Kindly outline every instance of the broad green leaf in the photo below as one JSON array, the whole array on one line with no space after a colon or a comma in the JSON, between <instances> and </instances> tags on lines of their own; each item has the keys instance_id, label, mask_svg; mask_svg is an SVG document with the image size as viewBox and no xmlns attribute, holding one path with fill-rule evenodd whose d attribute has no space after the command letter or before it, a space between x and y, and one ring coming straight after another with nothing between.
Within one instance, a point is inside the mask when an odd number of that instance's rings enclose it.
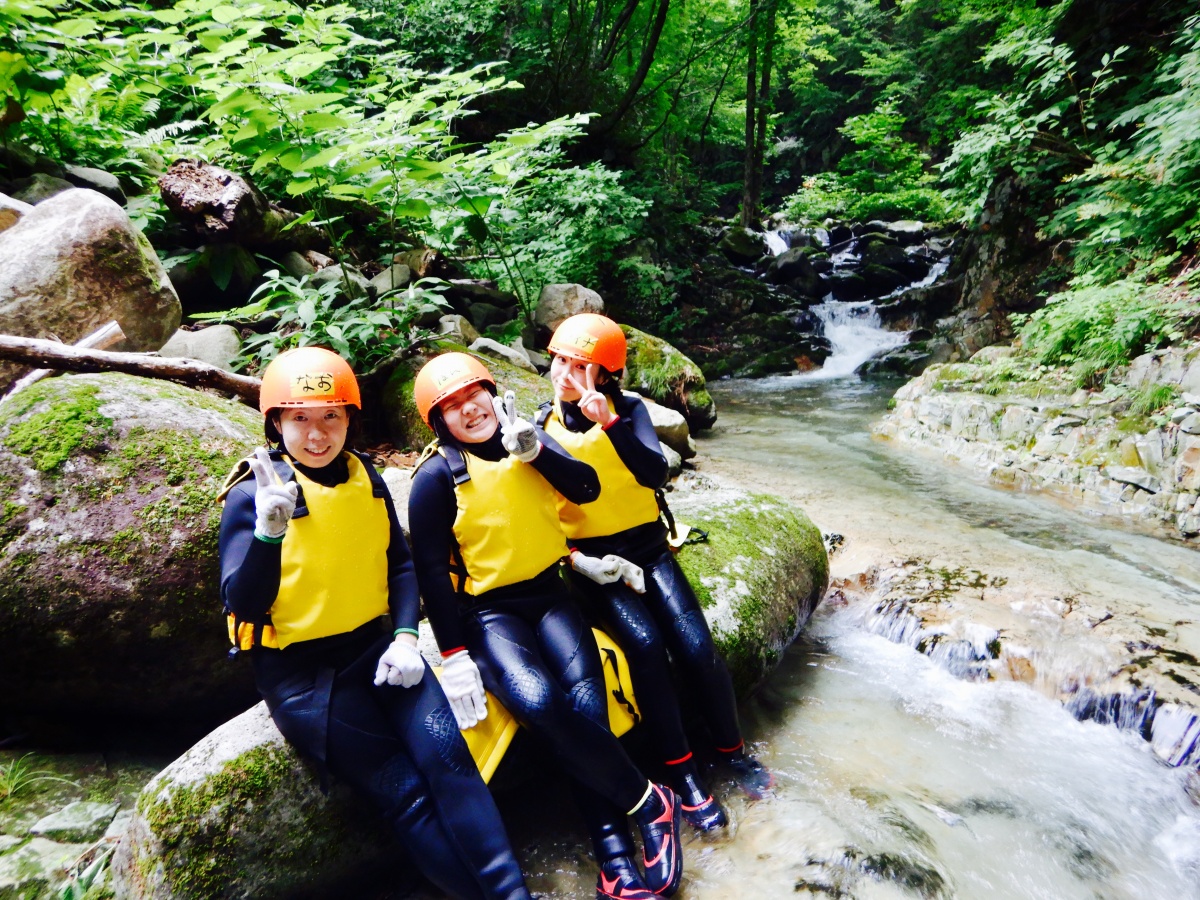
<instances>
[{"instance_id":1,"label":"broad green leaf","mask_svg":"<svg viewBox=\"0 0 1200 900\"><path fill-rule=\"evenodd\" d=\"M302 121L304 128L311 132L323 131L333 129L342 129L348 127L350 123L348 119L331 113L323 112L312 112L303 116Z\"/></svg>"},{"instance_id":2,"label":"broad green leaf","mask_svg":"<svg viewBox=\"0 0 1200 900\"><path fill-rule=\"evenodd\" d=\"M243 13L237 7L229 5L221 5L212 10L211 15L214 20L221 24L228 24L242 17Z\"/></svg>"}]
</instances>

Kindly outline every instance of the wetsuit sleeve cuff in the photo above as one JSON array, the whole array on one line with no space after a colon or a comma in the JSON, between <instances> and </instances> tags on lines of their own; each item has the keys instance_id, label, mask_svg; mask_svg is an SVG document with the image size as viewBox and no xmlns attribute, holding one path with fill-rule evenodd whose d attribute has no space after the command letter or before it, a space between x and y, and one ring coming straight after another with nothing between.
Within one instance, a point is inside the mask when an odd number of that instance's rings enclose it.
<instances>
[{"instance_id":1,"label":"wetsuit sleeve cuff","mask_svg":"<svg viewBox=\"0 0 1200 900\"><path fill-rule=\"evenodd\" d=\"M401 627L394 630L393 635L397 636L401 634L408 634L419 637L419 632L416 628Z\"/></svg>"},{"instance_id":2,"label":"wetsuit sleeve cuff","mask_svg":"<svg viewBox=\"0 0 1200 900\"><path fill-rule=\"evenodd\" d=\"M256 529L254 532L254 538L265 543L272 544L282 544L284 538L281 536L277 538L271 537L261 533Z\"/></svg>"},{"instance_id":3,"label":"wetsuit sleeve cuff","mask_svg":"<svg viewBox=\"0 0 1200 900\"><path fill-rule=\"evenodd\" d=\"M460 646L446 651L442 651L441 655L443 659L447 659L452 656L458 653L466 650L466 646Z\"/></svg>"},{"instance_id":4,"label":"wetsuit sleeve cuff","mask_svg":"<svg viewBox=\"0 0 1200 900\"><path fill-rule=\"evenodd\" d=\"M613 418L606 424L602 426L602 430L606 431L616 424L621 420L620 416L614 414Z\"/></svg>"}]
</instances>

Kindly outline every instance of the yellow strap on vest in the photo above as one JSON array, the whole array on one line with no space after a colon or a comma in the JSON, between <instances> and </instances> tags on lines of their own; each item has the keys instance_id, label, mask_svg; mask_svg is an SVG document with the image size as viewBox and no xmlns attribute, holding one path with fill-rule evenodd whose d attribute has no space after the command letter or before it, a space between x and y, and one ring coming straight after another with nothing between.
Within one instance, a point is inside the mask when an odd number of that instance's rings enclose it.
<instances>
[{"instance_id":1,"label":"yellow strap on vest","mask_svg":"<svg viewBox=\"0 0 1200 900\"><path fill-rule=\"evenodd\" d=\"M584 432L572 432L563 425L560 403L556 402L544 425L546 432L574 457L592 466L598 475L601 486L600 497L593 502L581 505L575 504L558 494L558 510L563 529L569 539L601 537L615 534L659 519L660 512L654 491L639 484L620 458L610 439L598 423ZM606 398L610 412L616 414L612 398Z\"/></svg>"},{"instance_id":2,"label":"yellow strap on vest","mask_svg":"<svg viewBox=\"0 0 1200 900\"><path fill-rule=\"evenodd\" d=\"M626 733L640 721L640 714L633 693L628 664L623 653L607 634L597 629L593 629L603 665L608 703L609 729L618 737ZM462 733L484 781L489 782L512 741L519 727L514 717L489 691L487 697L487 718ZM442 673L440 666L432 669L440 681Z\"/></svg>"},{"instance_id":3,"label":"yellow strap on vest","mask_svg":"<svg viewBox=\"0 0 1200 900\"><path fill-rule=\"evenodd\" d=\"M350 453L346 455L350 478L339 486L325 487L294 470L294 475L302 488L309 514L290 521L282 543L280 589L270 611L280 648L294 642L348 632L388 612L387 549L390 542L390 525L384 500L374 497L371 479L362 462Z\"/></svg>"},{"instance_id":4,"label":"yellow strap on vest","mask_svg":"<svg viewBox=\"0 0 1200 900\"><path fill-rule=\"evenodd\" d=\"M475 597L489 590L525 581L543 572L566 554L566 540L560 525L555 499L558 494L533 467L511 456L499 461L489 461L464 453L471 479L455 487L457 510L453 529L467 577L459 589Z\"/></svg>"}]
</instances>

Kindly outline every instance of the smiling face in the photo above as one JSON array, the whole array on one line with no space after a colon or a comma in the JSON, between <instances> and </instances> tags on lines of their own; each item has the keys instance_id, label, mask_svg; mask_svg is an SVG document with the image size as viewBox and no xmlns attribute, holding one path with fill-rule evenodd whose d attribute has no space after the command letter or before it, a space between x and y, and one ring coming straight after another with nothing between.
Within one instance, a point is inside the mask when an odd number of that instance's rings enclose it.
<instances>
[{"instance_id":1,"label":"smiling face","mask_svg":"<svg viewBox=\"0 0 1200 900\"><path fill-rule=\"evenodd\" d=\"M466 386L452 393L438 404L446 426L452 437L463 443L481 443L489 439L495 432L499 424L492 405L492 394L483 383L477 383Z\"/></svg>"},{"instance_id":2,"label":"smiling face","mask_svg":"<svg viewBox=\"0 0 1200 900\"><path fill-rule=\"evenodd\" d=\"M551 359L550 376L557 400L565 402L574 402L580 399L581 393L576 384L587 386L587 376L588 364L582 361L557 354ZM607 373L599 370L595 376L597 386L607 381Z\"/></svg>"},{"instance_id":3,"label":"smiling face","mask_svg":"<svg viewBox=\"0 0 1200 900\"><path fill-rule=\"evenodd\" d=\"M346 442L349 420L345 406L304 406L284 408L279 412L278 427L288 452L298 463L311 468L319 468L327 465L339 456Z\"/></svg>"}]
</instances>

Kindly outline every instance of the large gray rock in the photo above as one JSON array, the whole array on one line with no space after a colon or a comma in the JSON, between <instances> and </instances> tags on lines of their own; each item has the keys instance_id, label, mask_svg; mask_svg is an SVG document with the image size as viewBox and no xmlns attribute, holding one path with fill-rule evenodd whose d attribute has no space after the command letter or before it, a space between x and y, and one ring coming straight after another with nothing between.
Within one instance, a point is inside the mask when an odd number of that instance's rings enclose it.
<instances>
[{"instance_id":1,"label":"large gray rock","mask_svg":"<svg viewBox=\"0 0 1200 900\"><path fill-rule=\"evenodd\" d=\"M709 428L715 423L717 415L715 402L707 389L704 375L698 366L668 342L623 324L622 329L626 336L628 348L624 386L666 407L681 412L692 431Z\"/></svg>"},{"instance_id":2,"label":"large gray rock","mask_svg":"<svg viewBox=\"0 0 1200 900\"><path fill-rule=\"evenodd\" d=\"M297 896L346 896L347 883L366 865L383 858L390 843L389 833L365 803L337 785L325 796L312 769L281 736L261 702L213 732L156 776L143 791L134 818L113 860L115 897L142 900L221 898L280 900Z\"/></svg>"},{"instance_id":3,"label":"large gray rock","mask_svg":"<svg viewBox=\"0 0 1200 900\"><path fill-rule=\"evenodd\" d=\"M376 819L361 804L335 788L328 797L322 794L314 773L283 740L261 704L211 733L151 781L138 800L136 816L114 862L116 898L170 900L209 897L271 899L293 896L302 889L314 896L329 896L358 870L387 853ZM708 531L708 541L681 549L679 560L695 588L716 641L743 697L774 669L811 614L828 584L828 563L820 532L802 512L777 499L748 493L694 474L669 495L677 520Z\"/></svg>"},{"instance_id":4,"label":"large gray rock","mask_svg":"<svg viewBox=\"0 0 1200 900\"><path fill-rule=\"evenodd\" d=\"M115 318L127 337L124 349L135 351L157 351L175 332L181 321L181 304L148 240L132 224L122 207L91 190L71 189L41 203L0 236L0 333L31 337L54 337L71 344ZM0 369L0 381L11 380L20 367L5 363Z\"/></svg>"},{"instance_id":5,"label":"large gray rock","mask_svg":"<svg viewBox=\"0 0 1200 900\"><path fill-rule=\"evenodd\" d=\"M409 267L403 264L394 263L373 278L370 283L376 295L381 296L400 289L406 287L412 279Z\"/></svg>"},{"instance_id":6,"label":"large gray rock","mask_svg":"<svg viewBox=\"0 0 1200 900\"><path fill-rule=\"evenodd\" d=\"M767 253L766 239L763 233L740 227L730 227L725 231L717 245L719 251L735 265L751 265Z\"/></svg>"},{"instance_id":7,"label":"large gray rock","mask_svg":"<svg viewBox=\"0 0 1200 900\"><path fill-rule=\"evenodd\" d=\"M71 842L86 843L97 839L102 836L118 811L120 804L77 801L37 821L30 830L32 834L41 836L59 842Z\"/></svg>"},{"instance_id":8,"label":"large gray rock","mask_svg":"<svg viewBox=\"0 0 1200 900\"><path fill-rule=\"evenodd\" d=\"M220 512L214 496L235 462L262 440L261 415L239 403L169 383L111 373L63 376L38 382L0 407L0 685L0 715L39 734L59 728L73 732L80 717L131 717L197 723L216 721L247 706L255 697L248 667L231 664L220 611L217 536Z\"/></svg>"},{"instance_id":9,"label":"large gray rock","mask_svg":"<svg viewBox=\"0 0 1200 900\"><path fill-rule=\"evenodd\" d=\"M38 837L29 841L22 846L0 857L0 896L6 900L38 900L49 896L52 888L64 880L66 867L70 866L88 847L84 844L62 844Z\"/></svg>"},{"instance_id":10,"label":"large gray rock","mask_svg":"<svg viewBox=\"0 0 1200 900\"><path fill-rule=\"evenodd\" d=\"M657 436L662 443L669 447L683 460L693 458L696 454L694 442L690 441L690 432L685 417L677 411L663 406L647 398L644 402Z\"/></svg>"},{"instance_id":11,"label":"large gray rock","mask_svg":"<svg viewBox=\"0 0 1200 900\"><path fill-rule=\"evenodd\" d=\"M604 313L604 301L597 292L579 284L547 284L542 289L534 315L535 323L552 331L566 318L581 313Z\"/></svg>"},{"instance_id":12,"label":"large gray rock","mask_svg":"<svg viewBox=\"0 0 1200 900\"><path fill-rule=\"evenodd\" d=\"M49 199L73 188L72 183L63 178L50 174L38 172L17 183L13 192L13 198L32 205L37 205Z\"/></svg>"},{"instance_id":13,"label":"large gray rock","mask_svg":"<svg viewBox=\"0 0 1200 900\"><path fill-rule=\"evenodd\" d=\"M478 332L467 318L459 314L448 314L440 317L438 330L439 334L449 340L468 346L480 337Z\"/></svg>"},{"instance_id":14,"label":"large gray rock","mask_svg":"<svg viewBox=\"0 0 1200 900\"><path fill-rule=\"evenodd\" d=\"M241 347L241 337L237 329L228 324L218 324L195 331L179 331L159 350L159 355L166 358L189 358L199 360L232 372L232 362L239 354Z\"/></svg>"},{"instance_id":15,"label":"large gray rock","mask_svg":"<svg viewBox=\"0 0 1200 900\"><path fill-rule=\"evenodd\" d=\"M110 173L100 169L92 167L73 165L64 166L66 180L77 187L85 188L97 191L122 206L126 203L127 198L118 178Z\"/></svg>"},{"instance_id":16,"label":"large gray rock","mask_svg":"<svg viewBox=\"0 0 1200 900\"><path fill-rule=\"evenodd\" d=\"M475 340L469 347L470 351L477 354L504 360L515 366L536 374L537 370L529 358L523 351L507 346L489 338L482 337Z\"/></svg>"}]
</instances>

